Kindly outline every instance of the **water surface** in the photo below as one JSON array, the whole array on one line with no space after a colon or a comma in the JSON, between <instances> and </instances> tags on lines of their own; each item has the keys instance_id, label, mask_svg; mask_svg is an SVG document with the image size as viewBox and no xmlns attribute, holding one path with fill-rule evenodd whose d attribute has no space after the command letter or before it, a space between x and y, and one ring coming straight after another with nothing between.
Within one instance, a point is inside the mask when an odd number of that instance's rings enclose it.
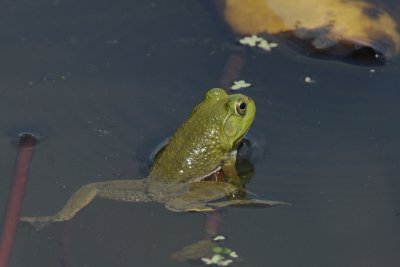
<instances>
[{"instance_id":1,"label":"water surface","mask_svg":"<svg viewBox=\"0 0 400 267\"><path fill-rule=\"evenodd\" d=\"M3 135L0 139L1 156L0 203L5 202L16 149L9 141L11 135L21 129L31 128L47 135L35 152L23 213L27 215L49 214L59 209L73 192L83 184L114 178L141 178L146 176L147 160L151 151L179 125L208 88L218 86L227 60L237 49L210 10L199 1L172 0L168 1L43 1L10 1L2 4L0 29L2 33L0 72L0 123ZM285 47L279 47L270 54L248 49L240 77L255 85L245 92L253 97L257 105L257 117L251 130L257 138L262 156L254 161L255 175L248 186L249 190L263 197L289 202L293 205L262 209L228 208L223 214L221 233L229 237L228 245L237 251L242 260L236 266L399 266L400 225L400 166L399 87L400 61L398 56L384 66L370 67L309 58ZM173 250L201 239L204 216L200 214L176 214L154 203L139 204L121 203L98 199L84 210L71 225L54 224L38 232L27 226L20 225L10 266L66 266L65 256L79 266L179 266L167 259ZM394 1L385 1L392 9L399 8ZM317 81L311 84L303 81L308 76Z\"/></svg>"}]
</instances>

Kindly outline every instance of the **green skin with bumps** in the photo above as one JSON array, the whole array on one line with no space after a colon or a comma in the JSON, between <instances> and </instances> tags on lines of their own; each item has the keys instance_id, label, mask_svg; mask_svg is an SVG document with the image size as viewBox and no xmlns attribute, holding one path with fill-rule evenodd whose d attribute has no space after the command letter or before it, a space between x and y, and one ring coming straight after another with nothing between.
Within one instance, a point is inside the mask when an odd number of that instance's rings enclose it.
<instances>
[{"instance_id":1,"label":"green skin with bumps","mask_svg":"<svg viewBox=\"0 0 400 267\"><path fill-rule=\"evenodd\" d=\"M254 120L256 107L252 99L242 94L227 95L223 89L213 88L206 93L202 102L196 106L188 118L169 140L167 144L157 155L150 173L147 178L140 180L114 180L92 183L85 185L75 192L60 211L54 215L34 217L21 217L22 221L38 224L69 220L96 197L133 202L147 202L154 201L164 204L166 208L175 212L192 211L211 211L225 206L256 205L267 206L281 203L280 202L256 199L237 199L232 197L244 189L235 168L236 154L236 148ZM227 177L226 181L207 181L203 179L221 168Z\"/></svg>"}]
</instances>

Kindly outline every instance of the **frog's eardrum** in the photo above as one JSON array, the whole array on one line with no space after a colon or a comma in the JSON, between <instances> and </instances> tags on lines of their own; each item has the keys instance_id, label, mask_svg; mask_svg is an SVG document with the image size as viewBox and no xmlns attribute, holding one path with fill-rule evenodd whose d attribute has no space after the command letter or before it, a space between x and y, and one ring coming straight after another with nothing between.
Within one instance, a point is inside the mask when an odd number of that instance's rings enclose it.
<instances>
[{"instance_id":1,"label":"frog's eardrum","mask_svg":"<svg viewBox=\"0 0 400 267\"><path fill-rule=\"evenodd\" d=\"M224 19L236 33L243 35L261 34L278 35L283 35L300 41L319 53L326 53L336 55L345 56L368 50L374 52L374 56L380 55L386 58L390 58L398 54L400 50L400 36L398 22L384 9L362 0L351 1L347 0L306 0L302 1L290 0L223 0L223 7Z\"/></svg>"}]
</instances>

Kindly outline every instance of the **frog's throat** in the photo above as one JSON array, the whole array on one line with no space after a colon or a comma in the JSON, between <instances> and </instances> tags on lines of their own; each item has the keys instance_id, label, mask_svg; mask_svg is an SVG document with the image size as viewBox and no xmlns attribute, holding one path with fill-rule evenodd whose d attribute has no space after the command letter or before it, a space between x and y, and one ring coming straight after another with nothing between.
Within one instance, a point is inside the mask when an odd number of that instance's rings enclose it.
<instances>
[{"instance_id":1,"label":"frog's throat","mask_svg":"<svg viewBox=\"0 0 400 267\"><path fill-rule=\"evenodd\" d=\"M227 122L230 117L230 116L234 116L232 114L228 114L225 118L222 125L222 129L223 135L226 141L225 143L229 145L228 149L229 151L235 149L235 148L240 142L246 133L247 133L248 129L240 136L234 140L231 136L230 138L226 133L225 128Z\"/></svg>"}]
</instances>

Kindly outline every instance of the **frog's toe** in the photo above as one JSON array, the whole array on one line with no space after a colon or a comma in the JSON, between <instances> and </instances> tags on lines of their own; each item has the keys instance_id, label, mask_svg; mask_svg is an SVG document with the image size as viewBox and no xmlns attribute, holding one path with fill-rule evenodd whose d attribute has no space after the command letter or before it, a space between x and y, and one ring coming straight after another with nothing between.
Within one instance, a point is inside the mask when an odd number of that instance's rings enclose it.
<instances>
[{"instance_id":1,"label":"frog's toe","mask_svg":"<svg viewBox=\"0 0 400 267\"><path fill-rule=\"evenodd\" d=\"M276 205L290 205L289 203L278 201L271 200L253 199L232 199L232 200L217 202L212 203L208 203L209 206L216 208L220 208L230 206L237 206L256 207L264 207L264 208Z\"/></svg>"},{"instance_id":2,"label":"frog's toe","mask_svg":"<svg viewBox=\"0 0 400 267\"><path fill-rule=\"evenodd\" d=\"M56 215L52 216L35 216L31 217L27 216L20 217L20 221L29 223L30 224L37 230L41 230L44 227L50 224L50 223L63 221L66 220L61 217Z\"/></svg>"},{"instance_id":3,"label":"frog's toe","mask_svg":"<svg viewBox=\"0 0 400 267\"><path fill-rule=\"evenodd\" d=\"M34 227L35 229L35 230L39 231L40 230L51 223L53 221L46 218L49 218L47 217L22 217L21 216L20 221L28 223Z\"/></svg>"},{"instance_id":4,"label":"frog's toe","mask_svg":"<svg viewBox=\"0 0 400 267\"><path fill-rule=\"evenodd\" d=\"M271 200L257 199L249 199L247 200L239 200L237 205L254 206L266 206L283 205L291 205L290 203L278 201ZM234 203L233 205L235 205Z\"/></svg>"},{"instance_id":5,"label":"frog's toe","mask_svg":"<svg viewBox=\"0 0 400 267\"><path fill-rule=\"evenodd\" d=\"M212 207L204 204L198 203L176 203L175 201L171 201L166 203L165 206L167 209L176 212L208 212L216 210Z\"/></svg>"},{"instance_id":6,"label":"frog's toe","mask_svg":"<svg viewBox=\"0 0 400 267\"><path fill-rule=\"evenodd\" d=\"M194 207L186 209L187 212L208 212L215 211L215 209L211 207L206 206L202 206L200 207Z\"/></svg>"}]
</instances>

